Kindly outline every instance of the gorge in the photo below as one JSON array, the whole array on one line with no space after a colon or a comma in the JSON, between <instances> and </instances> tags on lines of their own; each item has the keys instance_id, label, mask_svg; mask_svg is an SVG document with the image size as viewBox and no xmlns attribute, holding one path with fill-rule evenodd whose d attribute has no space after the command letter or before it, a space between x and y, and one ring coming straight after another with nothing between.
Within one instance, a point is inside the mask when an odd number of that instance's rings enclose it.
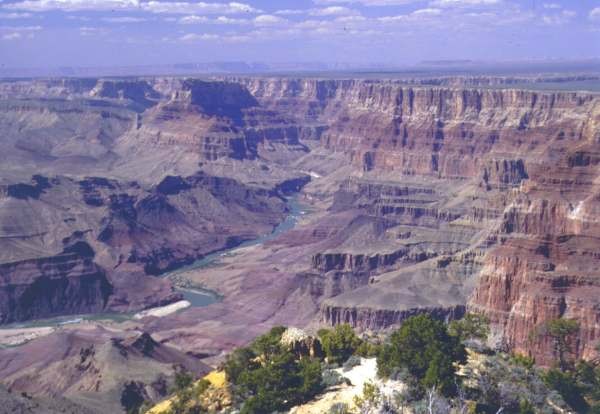
<instances>
[{"instance_id":1,"label":"gorge","mask_svg":"<svg viewBox=\"0 0 600 414\"><path fill-rule=\"evenodd\" d=\"M596 359L600 328L600 224L600 96L596 92L539 90L520 80L451 77L420 80L340 78L255 77L9 80L0 82L0 123L4 161L0 166L0 325L82 313L132 313L182 300L176 286L200 287L217 293L222 300L204 307L191 307L163 317L111 323L88 322L64 328L15 348L0 349L0 376L11 389L44 396L62 396L88 407L94 391L106 395L103 408L112 406L128 374L111 379L102 358L118 353L124 343L131 361L153 360L152 370L144 375L147 394L160 366L178 361L199 373L222 359L223 353L280 324L310 329L347 322L360 330L383 331L399 325L406 317L425 312L443 320L461 317L467 310L489 316L496 347L533 356L540 365L551 363L555 352L550 337L531 335L547 321L560 317L576 319L581 324L573 350L578 358ZM69 385L52 381L58 369L72 369ZM156 352L140 352L138 340L149 343ZM55 350L42 358L39 350L49 346ZM290 209L298 222L289 226ZM91 348L83 359L77 353ZM305 208L287 202L290 197Z\"/></svg>"}]
</instances>

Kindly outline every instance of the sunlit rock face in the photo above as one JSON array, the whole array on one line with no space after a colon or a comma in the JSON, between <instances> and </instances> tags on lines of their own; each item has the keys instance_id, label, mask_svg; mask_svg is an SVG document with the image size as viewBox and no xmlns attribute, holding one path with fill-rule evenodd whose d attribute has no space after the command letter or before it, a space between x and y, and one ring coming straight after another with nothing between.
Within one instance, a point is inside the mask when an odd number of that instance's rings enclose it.
<instances>
[{"instance_id":1,"label":"sunlit rock face","mask_svg":"<svg viewBox=\"0 0 600 414\"><path fill-rule=\"evenodd\" d=\"M516 351L533 354L541 364L551 362L553 345L547 337L531 335L547 320L558 317L577 318L582 327L574 347L577 357L592 357L598 336L597 224L600 102L596 96L584 93L435 87L409 88L387 82L254 79L243 81L261 103L283 110L310 125L324 128L319 140L326 149L347 154L353 165L372 181L352 180L341 186L331 211L358 208L365 217L378 220L367 244L351 243L313 255L312 268L324 280L312 283L312 291L333 296L322 305L322 319L329 323L348 322L369 328L389 326L402 320L403 305L435 311L444 302L445 317L462 302L491 317L501 343ZM455 280L456 296L445 303L443 299L451 289L429 302L426 292L438 289L440 278ZM392 228L396 239L418 240L419 251L407 243L398 249L388 239ZM425 226L436 229L436 235L423 236ZM384 248L373 248L380 240L388 238ZM412 263L432 263L429 269ZM375 183L385 176L386 184ZM406 185L417 180L420 185Z\"/></svg>"},{"instance_id":2,"label":"sunlit rock face","mask_svg":"<svg viewBox=\"0 0 600 414\"><path fill-rule=\"evenodd\" d=\"M192 309L152 328L183 348L202 343L217 350L248 340L233 327L250 326L248 337L272 324L350 323L363 329L382 329L399 325L405 317L425 311L443 319L455 318L470 309L490 316L498 342L512 350L533 354L544 364L553 358L550 339L530 334L553 317L577 318L582 326L574 346L577 356L593 357L598 334L597 249L599 200L598 169L600 162L600 98L588 93L495 89L490 85L511 83L506 79L442 79L433 86L407 86L395 81L264 78L183 79L27 81L0 85L0 123L5 151L0 189L0 252L3 286L18 286L21 292L48 273L69 287L63 292L64 312L136 309L179 299L168 282L154 277L208 254L269 233L288 213L283 197L299 192L318 211L298 227L269 241L263 250L248 253L233 269L203 272L194 281L222 292L224 301L205 310ZM83 258L64 250L77 241L88 243L94 258ZM39 317L45 308L60 313L49 298L29 317ZM170 331L179 324L191 332L189 337ZM46 262L68 262L55 272Z\"/></svg>"}]
</instances>

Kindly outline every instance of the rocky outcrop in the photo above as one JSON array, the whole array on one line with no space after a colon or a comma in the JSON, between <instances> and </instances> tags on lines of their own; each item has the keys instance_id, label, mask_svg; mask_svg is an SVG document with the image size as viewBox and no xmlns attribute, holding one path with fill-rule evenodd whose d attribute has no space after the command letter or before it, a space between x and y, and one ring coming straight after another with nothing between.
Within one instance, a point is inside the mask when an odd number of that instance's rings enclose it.
<instances>
[{"instance_id":1,"label":"rocky outcrop","mask_svg":"<svg viewBox=\"0 0 600 414\"><path fill-rule=\"evenodd\" d=\"M327 124L320 141L330 151L345 153L367 177L391 177L390 172L421 182L428 181L429 193L370 184L362 188L350 182L336 196L332 211L339 212L356 207L364 214L386 219L376 239L370 231L364 237L370 241L368 250L379 250L375 247L398 224L409 227L397 232L399 240L424 239L428 248L444 240L453 240L453 246L441 254L454 255L462 242L471 249L489 249L470 307L490 315L500 336L512 350L531 353L543 364L551 362L553 348L547 337L530 340L532 332L553 317L574 317L582 323L574 356L594 357L597 339L595 289L594 269L598 268L594 247L599 233L595 217L597 213L598 143L600 139L600 101L592 94L569 92L545 92L504 89L481 89L458 87L410 87L383 81L345 80L250 79L242 81L262 105L281 111L305 124ZM337 248L315 255L314 269L333 272L371 269L369 258L378 253L365 254L353 243L347 242L346 250ZM333 312L333 320L373 320L366 310L352 314L353 309L372 309L350 305L358 299L355 294L344 299L343 312ZM439 179L457 190L453 194L434 190ZM460 192L474 183L479 188L463 199ZM359 288L365 294L372 294L371 284ZM425 234L425 227L439 230L437 235ZM470 238L463 232L473 228ZM349 238L350 231L340 231Z\"/></svg>"},{"instance_id":2,"label":"rocky outcrop","mask_svg":"<svg viewBox=\"0 0 600 414\"><path fill-rule=\"evenodd\" d=\"M332 326L340 324L347 323L356 328L362 330L380 330L400 325L406 319L412 316L423 314L427 314L435 318L446 321L455 319L459 319L465 314L465 306L458 306L447 308L430 308L424 307L402 310L387 309L365 308L345 308L341 307L324 305L321 309L320 321Z\"/></svg>"},{"instance_id":3,"label":"rocky outcrop","mask_svg":"<svg viewBox=\"0 0 600 414\"><path fill-rule=\"evenodd\" d=\"M494 185L502 189L517 186L524 180L528 178L524 163L522 159L512 160L503 159L501 160L490 159L483 167L482 182L488 192Z\"/></svg>"},{"instance_id":4,"label":"rocky outcrop","mask_svg":"<svg viewBox=\"0 0 600 414\"><path fill-rule=\"evenodd\" d=\"M40 413L51 414L94 414L94 410L76 404L64 398L57 397L49 398L43 398L34 397L25 393L18 392L7 389L3 386L0 386L0 401L2 401L2 409L4 413L19 414L36 414Z\"/></svg>"},{"instance_id":5,"label":"rocky outcrop","mask_svg":"<svg viewBox=\"0 0 600 414\"><path fill-rule=\"evenodd\" d=\"M514 351L531 355L541 364L550 366L557 357L552 339L542 334L544 325L553 318L575 318L581 326L571 349L575 358L596 358L596 348L600 334L597 322L600 315L600 304L597 300L600 286L597 273L600 263L596 253L600 228L595 215L600 208L598 195L599 191L595 182L598 173L592 157L594 144L587 142L574 151L564 150L556 161L531 170L529 180L509 197L510 204L506 205L498 231L499 244L487 254L480 276L480 280L469 304L470 308L489 316L495 329L495 338L501 345Z\"/></svg>"},{"instance_id":6,"label":"rocky outcrop","mask_svg":"<svg viewBox=\"0 0 600 414\"><path fill-rule=\"evenodd\" d=\"M3 184L0 199L4 214L0 219L0 228L3 262L0 266L0 324L70 314L81 314L116 311L125 312L137 311L152 306L162 306L181 297L172 291L169 281L159 279L154 276L179 267L220 249L233 247L244 241L270 232L288 214L284 196L297 191L310 180L307 176L281 180L271 186L249 186L230 178L200 173L190 176L168 176L153 186L95 176L82 178L34 176L30 183Z\"/></svg>"},{"instance_id":7,"label":"rocky outcrop","mask_svg":"<svg viewBox=\"0 0 600 414\"><path fill-rule=\"evenodd\" d=\"M103 252L101 265L115 289L109 305L127 307L130 289L131 270L157 275L212 252L269 232L287 213L282 198L309 183L304 170L317 178L308 185L310 199L319 204L317 218L301 230L269 242L263 256L251 256L251 270L229 269L207 281L224 289L231 299L223 301L216 319L264 328L271 323L308 323L318 310L327 323L350 320L357 326L376 328L393 325L418 308L441 314L466 305L491 317L498 337L512 349L537 355L543 364L553 357L547 337L530 341L530 332L556 316L579 318L581 326L575 354L592 358L599 335L596 326L596 284L599 193L597 185L600 160L600 99L592 93L550 92L488 87L513 82L507 79L431 79L413 87L402 81L267 78L214 80L168 79L95 82L95 93L79 96L89 87L81 84L73 100L1 102L0 127L6 134L8 166L1 190L2 207L12 219L3 221L2 255L28 260L62 252L60 241L82 232L67 244L85 239L94 251ZM77 179L62 179L43 188L14 172L42 167L46 170L74 169ZM140 108L141 96L156 105ZM61 203L73 206L69 212L55 207ZM54 91L72 87L55 84Z\"/></svg>"},{"instance_id":8,"label":"rocky outcrop","mask_svg":"<svg viewBox=\"0 0 600 414\"><path fill-rule=\"evenodd\" d=\"M121 412L129 408L139 408L143 399L155 403L166 397L176 369L184 369L197 377L205 375L211 369L197 359L171 347L158 343L148 333L138 332L119 333L99 327L91 326L84 331L64 330L28 343L19 348L0 349L0 358L3 362L0 371L4 383L15 392L46 398L61 395L74 400L83 407L79 412L87 412L87 408L94 412ZM37 359L43 354L43 361Z\"/></svg>"},{"instance_id":9,"label":"rocky outcrop","mask_svg":"<svg viewBox=\"0 0 600 414\"><path fill-rule=\"evenodd\" d=\"M105 309L114 289L107 277L105 271L93 262L93 250L86 244L77 244L56 256L2 264L0 266L0 324L61 315L73 314L96 313Z\"/></svg>"},{"instance_id":10,"label":"rocky outcrop","mask_svg":"<svg viewBox=\"0 0 600 414\"><path fill-rule=\"evenodd\" d=\"M176 94L176 99L187 101L192 105L197 106L204 114L221 118L227 118L233 121L233 124L240 124L242 121L243 111L259 105L256 99L247 89L238 83L217 81L186 80L183 83L181 92Z\"/></svg>"},{"instance_id":11,"label":"rocky outcrop","mask_svg":"<svg viewBox=\"0 0 600 414\"><path fill-rule=\"evenodd\" d=\"M310 336L305 332L297 328L287 328L282 335L281 340L281 344L286 347L291 351L299 358L303 358L307 357L312 358L322 358L324 355L320 341L318 338Z\"/></svg>"},{"instance_id":12,"label":"rocky outcrop","mask_svg":"<svg viewBox=\"0 0 600 414\"><path fill-rule=\"evenodd\" d=\"M29 198L38 199L45 190L51 187L51 185L48 178L38 175L33 175L32 180L33 184L21 183L6 185L2 192L8 197L25 200Z\"/></svg>"},{"instance_id":13,"label":"rocky outcrop","mask_svg":"<svg viewBox=\"0 0 600 414\"><path fill-rule=\"evenodd\" d=\"M377 270L382 271L396 265L401 261L405 263L417 263L428 259L437 256L437 253L417 252L413 252L407 247L400 250L388 253L378 253L373 255L333 253L321 253L317 254L312 257L312 265L314 269L323 272L335 271L358 272L371 272Z\"/></svg>"},{"instance_id":14,"label":"rocky outcrop","mask_svg":"<svg viewBox=\"0 0 600 414\"><path fill-rule=\"evenodd\" d=\"M246 240L257 237L261 229L270 229L280 221L285 213L285 205L277 188L271 191L261 188L251 188L229 178L211 176L201 173L188 177L167 177L156 186L155 192L140 199L129 196L115 194L110 197L110 215L105 221L105 225L98 237L100 241L123 250L129 249L127 262L141 264L147 274L159 274L191 262L209 253L225 248L230 248ZM197 206L204 206L204 210L197 210ZM302 181L295 186L302 186Z\"/></svg>"},{"instance_id":15,"label":"rocky outcrop","mask_svg":"<svg viewBox=\"0 0 600 414\"><path fill-rule=\"evenodd\" d=\"M161 95L154 90L148 82L139 80L99 80L94 89L90 92L90 96L98 98L106 98L124 100L129 100L143 108L151 107Z\"/></svg>"},{"instance_id":16,"label":"rocky outcrop","mask_svg":"<svg viewBox=\"0 0 600 414\"><path fill-rule=\"evenodd\" d=\"M420 175L455 178L476 176L485 169L490 169L488 158L493 157L497 162L505 163L499 156L506 154L534 154L545 149L543 136L550 137L554 140L578 140L581 134L595 134L588 126L594 116L595 97L586 94L537 92L533 91L430 87L412 88L390 82L355 80L250 79L243 81L261 104L290 113L305 123L324 123L329 126L321 138L325 146L335 151L346 151L357 166L365 170L392 170L407 175ZM513 177L523 176L526 167L513 165L518 171L512 173ZM503 173L500 178L515 180Z\"/></svg>"}]
</instances>

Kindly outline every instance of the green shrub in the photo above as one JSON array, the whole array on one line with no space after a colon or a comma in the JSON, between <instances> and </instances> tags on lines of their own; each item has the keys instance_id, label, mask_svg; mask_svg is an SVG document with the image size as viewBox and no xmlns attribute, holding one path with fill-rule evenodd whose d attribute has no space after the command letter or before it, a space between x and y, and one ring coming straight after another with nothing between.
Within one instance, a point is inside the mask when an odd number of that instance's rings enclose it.
<instances>
[{"instance_id":1,"label":"green shrub","mask_svg":"<svg viewBox=\"0 0 600 414\"><path fill-rule=\"evenodd\" d=\"M223 367L224 370L229 381L233 383L237 383L239 378L242 373L256 365L256 362L252 361L257 355L249 348L237 348L228 357Z\"/></svg>"},{"instance_id":2,"label":"green shrub","mask_svg":"<svg viewBox=\"0 0 600 414\"><path fill-rule=\"evenodd\" d=\"M356 355L366 358L376 357L380 350L381 346L377 344L372 343L367 340L362 340L355 352Z\"/></svg>"},{"instance_id":3,"label":"green shrub","mask_svg":"<svg viewBox=\"0 0 600 414\"><path fill-rule=\"evenodd\" d=\"M522 354L516 354L512 355L512 362L516 365L521 366L529 370L533 368L535 364L535 359Z\"/></svg>"},{"instance_id":4,"label":"green shrub","mask_svg":"<svg viewBox=\"0 0 600 414\"><path fill-rule=\"evenodd\" d=\"M484 315L473 313L467 313L462 319L453 321L449 324L448 330L450 335L458 337L462 341L474 339L486 341L490 333L489 323L489 319Z\"/></svg>"},{"instance_id":5,"label":"green shrub","mask_svg":"<svg viewBox=\"0 0 600 414\"><path fill-rule=\"evenodd\" d=\"M584 412L588 407L588 405L583 397L581 387L577 384L576 377L570 372L566 372L559 369L549 369L544 376L544 381L547 385L549 387L557 391L562 397L571 407L579 412Z\"/></svg>"},{"instance_id":6,"label":"green shrub","mask_svg":"<svg viewBox=\"0 0 600 414\"><path fill-rule=\"evenodd\" d=\"M229 380L233 385L233 391L238 400L243 402L241 413L266 413L285 410L295 405L303 403L311 399L323 389L322 367L320 361L308 358L297 360L293 353L280 345L281 337L286 328L276 327L266 334L259 337L248 347L238 349L231 353L223 366Z\"/></svg>"},{"instance_id":7,"label":"green shrub","mask_svg":"<svg viewBox=\"0 0 600 414\"><path fill-rule=\"evenodd\" d=\"M343 369L345 372L351 370L355 367L361 365L362 360L360 359L362 358L356 355L352 355L343 365Z\"/></svg>"},{"instance_id":8,"label":"green shrub","mask_svg":"<svg viewBox=\"0 0 600 414\"><path fill-rule=\"evenodd\" d=\"M328 361L332 363L342 364L357 351L362 342L349 324L340 324L331 330L325 329L319 330L318 335L321 341L322 346Z\"/></svg>"},{"instance_id":9,"label":"green shrub","mask_svg":"<svg viewBox=\"0 0 600 414\"><path fill-rule=\"evenodd\" d=\"M579 331L579 324L576 320L570 319L558 318L549 321L543 325L541 327L538 332L538 336L550 336L554 342L557 355L556 356L559 366L563 371L573 368L571 356L572 352L572 348L571 344L574 337Z\"/></svg>"},{"instance_id":10,"label":"green shrub","mask_svg":"<svg viewBox=\"0 0 600 414\"><path fill-rule=\"evenodd\" d=\"M523 398L520 402L519 407L519 414L535 414L535 410L533 404L531 404L528 400L524 399Z\"/></svg>"},{"instance_id":11,"label":"green shrub","mask_svg":"<svg viewBox=\"0 0 600 414\"><path fill-rule=\"evenodd\" d=\"M391 335L390 342L383 347L377 359L378 374L386 379L398 368L406 368L410 374L416 378L422 387L436 387L443 395L452 395L455 390L455 373L454 362L464 363L466 359L466 352L458 337L449 335L446 326L441 322L433 319L425 314L406 319L400 328Z\"/></svg>"},{"instance_id":12,"label":"green shrub","mask_svg":"<svg viewBox=\"0 0 600 414\"><path fill-rule=\"evenodd\" d=\"M325 369L322 373L322 383L325 388L327 388L339 385L346 383L347 380L343 377L336 371L332 369Z\"/></svg>"},{"instance_id":13,"label":"green shrub","mask_svg":"<svg viewBox=\"0 0 600 414\"><path fill-rule=\"evenodd\" d=\"M281 352L281 339L283 334L286 330L286 327L278 326L273 328L267 333L255 339L251 346L252 351L257 355L262 356L267 356Z\"/></svg>"},{"instance_id":14,"label":"green shrub","mask_svg":"<svg viewBox=\"0 0 600 414\"><path fill-rule=\"evenodd\" d=\"M363 392L361 396L354 396L354 403L360 412L369 412L377 407L381 401L382 396L380 391L378 387L374 384L370 382L365 382L363 386Z\"/></svg>"},{"instance_id":15,"label":"green shrub","mask_svg":"<svg viewBox=\"0 0 600 414\"><path fill-rule=\"evenodd\" d=\"M334 403L329 409L328 414L350 414L351 412L348 406L348 404L344 403Z\"/></svg>"}]
</instances>

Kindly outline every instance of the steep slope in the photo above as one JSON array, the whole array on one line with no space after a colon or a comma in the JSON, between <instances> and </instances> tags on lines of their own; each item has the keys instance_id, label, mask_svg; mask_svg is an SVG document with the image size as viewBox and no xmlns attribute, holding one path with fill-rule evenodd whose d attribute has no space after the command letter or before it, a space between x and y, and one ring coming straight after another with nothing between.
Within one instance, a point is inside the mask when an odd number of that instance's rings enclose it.
<instances>
[{"instance_id":1,"label":"steep slope","mask_svg":"<svg viewBox=\"0 0 600 414\"><path fill-rule=\"evenodd\" d=\"M30 414L39 413L56 414L60 413L67 414L90 414L94 412L81 406L75 404L65 399L57 398L37 398L21 393L14 393L0 385L0 401L2 401L2 405L0 408L0 413L5 414Z\"/></svg>"},{"instance_id":2,"label":"steep slope","mask_svg":"<svg viewBox=\"0 0 600 414\"><path fill-rule=\"evenodd\" d=\"M38 339L18 348L0 350L1 359L0 370L4 383L10 388L41 397L63 396L93 412L122 412L135 407L144 400L157 402L167 394L175 369L184 368L197 377L205 375L210 369L196 359L167 346L158 343L147 333L133 332L121 334L99 327L91 326L84 330L76 331L63 330L47 337Z\"/></svg>"},{"instance_id":3,"label":"steep slope","mask_svg":"<svg viewBox=\"0 0 600 414\"><path fill-rule=\"evenodd\" d=\"M92 176L78 181L67 177L45 178L37 175L32 182L6 185L1 199L3 215L0 220L3 236L0 243L3 247L1 256L4 262L0 267L0 322L4 323L63 314L91 313L109 310L129 311L155 305L161 305L178 298L172 291L168 281L144 275L157 275L192 261L214 251L235 245L269 231L284 217L286 209L280 190L248 187L231 179L214 177L200 173L186 178L169 176L155 186L148 188L134 182L126 183Z\"/></svg>"},{"instance_id":4,"label":"steep slope","mask_svg":"<svg viewBox=\"0 0 600 414\"><path fill-rule=\"evenodd\" d=\"M185 278L224 294L222 303L147 322L147 328L159 338L193 352L215 354L246 341L275 323L310 325L348 322L365 329L384 329L402 322L405 316L427 311L445 319L459 315L469 308L490 315L498 341L514 350L535 354L543 364L552 358L551 344L545 336L532 341L530 333L552 317L575 317L583 324L575 350L579 356L594 357L597 338L597 230L600 99L595 94L469 87L470 82L443 81L456 86L408 86L401 82L373 80L330 80L256 77L212 80L179 79L113 80L11 84L0 89L11 97L1 118L9 133L6 142L11 161L4 166L0 217L4 234L0 241L5 283L12 286L18 269L47 268L46 260L70 263L74 279L99 269L114 291L102 309L124 310L174 300L168 282L145 275L163 273L216 251L269 232L287 214L282 195L306 186L300 199L314 210L295 229L265 243L238 251L215 266L190 272ZM96 254L83 265L63 251L77 241L85 241ZM40 165L50 187L22 175ZM73 97L44 103L38 99L42 94ZM78 169L89 162L96 179Z\"/></svg>"},{"instance_id":5,"label":"steep slope","mask_svg":"<svg viewBox=\"0 0 600 414\"><path fill-rule=\"evenodd\" d=\"M513 349L539 354L541 363L548 361L551 345L546 337L529 344L530 332L554 316L578 317L583 325L577 354L591 356L597 335L592 323L597 305L586 289L595 283L593 272L597 265L591 250L596 243L593 221L594 201L598 143L599 101L596 96L584 93L426 87L406 87L389 82L276 79L242 79L243 83L261 105L298 123L319 129L323 149L347 156L355 167L353 180L342 184L328 213L321 216L304 244L297 234L293 249L298 258L291 273L263 273L259 280L254 270L214 271L214 278L208 272L196 278L231 295L239 290L225 288L221 278L246 281L246 293L253 279L263 288L277 279L286 301L272 304L278 315L292 315L292 308L302 303L309 315L317 302L323 322L332 323L347 321L364 328L380 328L399 323L407 315L426 310L447 318L463 311L470 296L472 309L492 315L497 335ZM262 252L240 260L271 262L283 257ZM529 259L531 251L548 256L542 261L559 262L570 271L553 272L560 264L540 264L540 258ZM545 273L544 277L524 275L521 265ZM559 242L567 251L547 247L549 238ZM264 314L261 320L281 320ZM517 280L527 276L527 286Z\"/></svg>"}]
</instances>

